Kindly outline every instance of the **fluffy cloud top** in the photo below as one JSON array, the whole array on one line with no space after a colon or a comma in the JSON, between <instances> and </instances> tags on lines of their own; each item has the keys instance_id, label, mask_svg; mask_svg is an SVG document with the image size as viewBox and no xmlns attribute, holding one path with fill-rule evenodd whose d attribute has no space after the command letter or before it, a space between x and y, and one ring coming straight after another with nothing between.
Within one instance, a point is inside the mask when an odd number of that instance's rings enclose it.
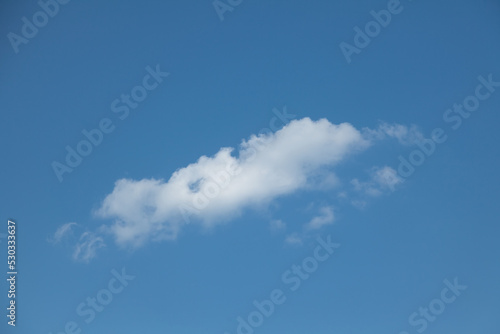
<instances>
[{"instance_id":1,"label":"fluffy cloud top","mask_svg":"<svg viewBox=\"0 0 500 334\"><path fill-rule=\"evenodd\" d=\"M175 171L168 181L153 179L134 180L122 179L117 181L113 190L104 200L101 206L96 212L97 216L115 221L107 230L112 233L119 244L138 246L148 240L174 239L184 224L194 222L210 227L221 223L238 214L247 207L264 205L275 198L304 189L312 188L334 183L336 178L329 169L338 164L351 154L364 150L370 145L371 140L348 123L336 125L325 119L314 121L308 118L293 121L275 133L253 135L247 140L243 140L236 155L233 148L221 148L213 157L201 156L197 162Z\"/></svg>"}]
</instances>

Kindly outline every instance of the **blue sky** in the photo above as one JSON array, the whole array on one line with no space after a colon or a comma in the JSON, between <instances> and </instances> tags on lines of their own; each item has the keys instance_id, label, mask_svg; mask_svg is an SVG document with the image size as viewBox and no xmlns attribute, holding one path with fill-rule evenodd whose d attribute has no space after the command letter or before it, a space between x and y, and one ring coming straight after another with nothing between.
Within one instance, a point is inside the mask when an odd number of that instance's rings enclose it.
<instances>
[{"instance_id":1,"label":"blue sky","mask_svg":"<svg viewBox=\"0 0 500 334\"><path fill-rule=\"evenodd\" d=\"M297 1L156 1L62 2L45 8L53 15L36 14L43 9L36 1L5 1L0 12L1 47L0 132L2 146L0 255L6 259L7 218L17 221L17 328L7 325L7 281L1 282L2 333L263 333L498 333L500 258L498 217L500 113L500 2L491 0L471 1ZM88 155L67 161L68 148ZM23 26L36 20L40 25L36 33ZM358 50L346 57L342 44ZM262 315L254 300L273 314ZM385 27L374 21L374 10ZM88 302L97 298L95 309Z\"/></svg>"}]
</instances>

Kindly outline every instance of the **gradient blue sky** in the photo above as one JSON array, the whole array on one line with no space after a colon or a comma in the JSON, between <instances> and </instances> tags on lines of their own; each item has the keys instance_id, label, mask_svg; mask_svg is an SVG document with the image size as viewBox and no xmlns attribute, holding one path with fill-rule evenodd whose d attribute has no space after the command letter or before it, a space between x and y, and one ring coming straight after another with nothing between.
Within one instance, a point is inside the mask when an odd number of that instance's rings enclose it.
<instances>
[{"instance_id":1,"label":"gradient blue sky","mask_svg":"<svg viewBox=\"0 0 500 334\"><path fill-rule=\"evenodd\" d=\"M76 321L84 333L236 333L237 317L254 312L253 301L267 299L272 289L282 289L288 298L254 333L347 333L418 333L408 322L408 316L440 295L444 279L457 279L469 288L426 329L426 333L499 333L500 314L499 192L500 88L455 131L443 119L443 112L473 93L480 75L500 81L500 2L492 0L470 1L401 1L404 10L348 64L339 48L341 42L353 43L355 26L362 26L372 19L369 11L387 9L387 1L244 1L220 20L211 1L70 1L16 54L6 36L10 31L20 35L23 15L29 18L40 9L36 1L3 1L0 12L1 49L0 132L2 139L2 165L0 199L3 224L0 233L6 233L7 218L14 218L18 225L18 327L9 328L2 310L1 333L60 333L68 321ZM240 214L208 230L191 223L173 241L147 241L137 248L117 245L112 234L103 234L103 246L89 262L74 260L75 237L113 222L93 215L119 179L168 179L174 171L218 152L221 147L238 147L241 141L269 126L274 110L284 107L297 118L326 119L335 125L346 121L359 130L365 127L376 129L381 123L415 125L426 138L434 128L444 128L448 137L415 173L393 190L371 197L353 189L352 178L368 182L373 166L399 167L398 155L407 156L416 148L388 138L334 168L339 185L329 190L298 190L255 208L245 208ZM66 144L74 147L83 138L81 130L95 128L102 118L111 118L116 128L60 183L51 168L52 161L64 161ZM313 253L316 235L329 236L342 247L293 293L281 279L283 272ZM126 119L121 120L110 109L111 102L142 82L147 65L171 73ZM136 278L88 325L75 311L79 304L108 286L112 270L124 269ZM333 208L334 222L305 235L302 226L319 214L322 207ZM79 223L70 236L58 243L51 242L58 227L69 222ZM0 294L2 308L7 305L7 283L2 279ZM272 232L269 222L280 219L287 228ZM286 242L289 236L302 237L302 245ZM6 261L5 240L0 238L1 255Z\"/></svg>"}]
</instances>

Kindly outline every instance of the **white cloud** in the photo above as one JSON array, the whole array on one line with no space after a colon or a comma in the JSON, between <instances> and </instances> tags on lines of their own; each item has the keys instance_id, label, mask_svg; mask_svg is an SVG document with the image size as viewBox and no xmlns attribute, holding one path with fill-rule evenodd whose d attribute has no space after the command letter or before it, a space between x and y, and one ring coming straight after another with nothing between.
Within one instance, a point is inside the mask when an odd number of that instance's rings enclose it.
<instances>
[{"instance_id":1,"label":"white cloud","mask_svg":"<svg viewBox=\"0 0 500 334\"><path fill-rule=\"evenodd\" d=\"M75 247L73 254L73 259L77 261L88 262L95 257L98 249L104 247L105 245L102 237L95 234L87 231L82 234L79 239Z\"/></svg>"},{"instance_id":2,"label":"white cloud","mask_svg":"<svg viewBox=\"0 0 500 334\"><path fill-rule=\"evenodd\" d=\"M291 245L295 246L299 246L303 244L303 240L302 239L297 233L295 233L288 235L285 239L285 243Z\"/></svg>"},{"instance_id":3,"label":"white cloud","mask_svg":"<svg viewBox=\"0 0 500 334\"><path fill-rule=\"evenodd\" d=\"M95 257L98 249L104 247L105 245L103 238L100 234L100 231L96 234L85 229L84 232L81 232L83 228L78 224L74 222L69 222L58 227L53 236L48 239L48 241L54 244L58 244L64 240L66 246L71 246L73 250L72 256L73 260L83 262L88 262ZM80 236L78 239L75 235L76 229L80 230Z\"/></svg>"},{"instance_id":4,"label":"white cloud","mask_svg":"<svg viewBox=\"0 0 500 334\"><path fill-rule=\"evenodd\" d=\"M398 175L397 171L392 168L388 166L382 167L373 167L371 173L371 177L370 181L366 182L362 182L357 179L354 179L350 182L356 191L361 192L367 195L372 197L376 197L381 195L385 192L391 192L395 190L395 187L403 182L403 179Z\"/></svg>"},{"instance_id":5,"label":"white cloud","mask_svg":"<svg viewBox=\"0 0 500 334\"><path fill-rule=\"evenodd\" d=\"M50 242L57 243L61 242L66 236L72 232L72 227L77 225L77 223L73 222L72 222L61 225L55 232L54 235L50 238L49 239Z\"/></svg>"},{"instance_id":6,"label":"white cloud","mask_svg":"<svg viewBox=\"0 0 500 334\"><path fill-rule=\"evenodd\" d=\"M314 121L308 118L292 121L276 132L249 136L249 140L243 140L237 150L224 146L212 157L201 156L196 162L175 171L168 180L158 179L145 179L139 180L123 179L117 180L111 193L107 195L95 213L97 217L114 220L111 224L103 226L101 230L112 235L118 245L137 247L148 241L176 239L184 224L195 223L209 228L223 223L241 214L245 209L265 206L275 199L302 190L313 190L330 189L341 182L331 170L350 156L366 149L375 141L388 137L395 137L402 143L409 143L420 136L415 127L411 128L396 124L390 125L383 123L375 130L364 128L361 132L348 123L334 124L325 119ZM376 196L400 183L393 169L385 167L373 170L372 180L364 183L353 180L353 185L368 194ZM334 218L332 208L325 208L323 213L308 223L309 229L315 229L332 222ZM86 242L79 246L78 254L96 254L92 250L82 251L87 244L90 250L100 245L99 240L92 244Z\"/></svg>"},{"instance_id":7,"label":"white cloud","mask_svg":"<svg viewBox=\"0 0 500 334\"><path fill-rule=\"evenodd\" d=\"M395 187L403 182L403 179L398 175L397 171L392 168L388 166L385 166L381 168L375 168L373 176L373 181L377 184L383 189L388 189L394 191Z\"/></svg>"},{"instance_id":8,"label":"white cloud","mask_svg":"<svg viewBox=\"0 0 500 334\"><path fill-rule=\"evenodd\" d=\"M407 145L412 145L417 143L425 137L423 135L414 124L409 128L406 126L398 124L390 124L382 122L377 129L373 130L368 128L363 128L363 133L367 138L374 139L382 139L387 136L398 140L400 144Z\"/></svg>"},{"instance_id":9,"label":"white cloud","mask_svg":"<svg viewBox=\"0 0 500 334\"><path fill-rule=\"evenodd\" d=\"M137 246L148 240L174 239L188 219L209 227L215 226L242 212L245 208L265 205L275 198L319 185L323 179L330 184L336 179L330 169L352 154L366 149L371 143L358 130L348 123L336 125L325 119L313 121L309 117L291 122L275 133L252 135L249 139L242 142L236 156L232 155L233 148L221 148L213 157L201 156L197 162L175 171L168 181L153 179L134 180L122 179L117 181L113 190L104 200L101 206L96 212L98 217L114 219L114 223L106 229L115 237L118 244Z\"/></svg>"},{"instance_id":10,"label":"white cloud","mask_svg":"<svg viewBox=\"0 0 500 334\"><path fill-rule=\"evenodd\" d=\"M382 195L382 192L377 186L374 182L362 182L357 179L353 179L351 182L352 186L353 186L355 191L361 192L373 197L376 197Z\"/></svg>"},{"instance_id":11,"label":"white cloud","mask_svg":"<svg viewBox=\"0 0 500 334\"><path fill-rule=\"evenodd\" d=\"M320 215L317 216L313 218L306 224L306 228L309 229L319 229L324 226L330 224L334 223L334 215L333 208L328 206L327 206L320 208Z\"/></svg>"}]
</instances>

